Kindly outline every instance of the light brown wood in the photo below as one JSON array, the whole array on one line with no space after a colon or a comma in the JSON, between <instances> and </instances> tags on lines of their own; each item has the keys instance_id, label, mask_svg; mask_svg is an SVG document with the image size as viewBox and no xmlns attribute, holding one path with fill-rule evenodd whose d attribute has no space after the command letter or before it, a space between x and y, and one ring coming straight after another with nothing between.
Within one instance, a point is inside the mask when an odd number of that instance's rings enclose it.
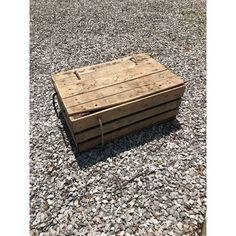
<instances>
[{"instance_id":1,"label":"light brown wood","mask_svg":"<svg viewBox=\"0 0 236 236\"><path fill-rule=\"evenodd\" d=\"M139 58L139 60L135 59L135 56L133 59L135 60L131 60L129 59L125 60L121 63L116 64L116 63L111 64L109 67L104 67L100 70L98 69L88 73L79 73L79 70L78 72L83 80L85 81L92 80L99 78L101 79L105 77L112 76L120 75L120 77L127 74L132 72L133 69L137 69L141 68L146 65L146 67L150 66L159 68L166 69L165 67L151 57L145 57ZM123 71L123 74L119 74L122 73Z\"/></svg>"},{"instance_id":2,"label":"light brown wood","mask_svg":"<svg viewBox=\"0 0 236 236\"><path fill-rule=\"evenodd\" d=\"M133 90L133 89L142 87L143 86L153 84L159 82L158 86L166 83L167 78L172 78L175 80L175 76L171 73L167 71L161 71L163 72L155 73L150 73L150 74L138 77L131 77L132 79L131 80L123 81L122 83L116 84L111 84L110 86L101 88L102 89L96 89L96 93L91 86L91 91L73 96L66 98L63 99L64 103L66 107L71 107L77 105L82 104L102 98L121 93L127 91ZM177 80L176 81L177 82L181 82L183 81ZM61 95L61 90L60 93Z\"/></svg>"},{"instance_id":3,"label":"light brown wood","mask_svg":"<svg viewBox=\"0 0 236 236\"><path fill-rule=\"evenodd\" d=\"M74 72L74 70L71 70L67 71L56 73L52 75L52 79L55 83L55 81L67 80L67 78L73 76Z\"/></svg>"},{"instance_id":4,"label":"light brown wood","mask_svg":"<svg viewBox=\"0 0 236 236\"><path fill-rule=\"evenodd\" d=\"M89 75L92 75L97 73L101 73L106 74L106 72L112 68L120 67L118 69L123 67L127 68L131 68L136 66L136 65L133 61L129 60L133 58L138 62L136 63L141 64L147 60L151 61L153 63L158 63L158 62L148 55L143 53L144 54L139 54L122 58L107 62L85 67L79 68L78 67L74 69L60 72L56 73L52 75L54 81L61 86L66 86L74 83L70 81L74 81L69 79L71 76L73 77L75 70L76 70L79 75L82 76L82 79L85 79L89 77Z\"/></svg>"},{"instance_id":5,"label":"light brown wood","mask_svg":"<svg viewBox=\"0 0 236 236\"><path fill-rule=\"evenodd\" d=\"M142 98L136 100L131 102L126 103L106 109L86 116L77 118L76 116L69 117L71 121L73 129L75 132L79 132L97 125L98 118L99 118L105 123L128 115L134 113L165 103L181 98L184 92L185 88L184 86L179 86L179 87L167 90L167 91L155 94Z\"/></svg>"},{"instance_id":6,"label":"light brown wood","mask_svg":"<svg viewBox=\"0 0 236 236\"><path fill-rule=\"evenodd\" d=\"M147 54L143 53L140 54L135 54L135 55L113 60L109 62L102 63L92 66L85 67L78 69L79 74L84 75L94 74L94 72L98 74L102 73L102 74L106 73L105 74L109 71L112 70L115 72L120 70L119 67L121 65L125 67L126 68L131 68L141 64L147 60L150 62L151 61L152 63L156 63L158 62ZM117 65L117 69L116 67Z\"/></svg>"},{"instance_id":7,"label":"light brown wood","mask_svg":"<svg viewBox=\"0 0 236 236\"><path fill-rule=\"evenodd\" d=\"M90 93L96 90L104 88L109 88L107 87L112 86L133 80L137 80L139 78L146 78L143 76L167 70L165 67L160 64L153 65L152 63L145 63L136 67L126 69L122 68L116 73L117 72L112 71L101 76L100 76L96 73L93 74L94 79L83 79L83 75L80 75L81 80L77 80L77 82L60 88L60 93L62 98L66 98L74 96L78 94L80 95L85 93L90 92Z\"/></svg>"},{"instance_id":8,"label":"light brown wood","mask_svg":"<svg viewBox=\"0 0 236 236\"><path fill-rule=\"evenodd\" d=\"M110 69L110 67L114 67L114 65L117 65L129 63L131 67L132 66L135 66L133 61L129 60L133 58L138 63L139 63L143 60L153 58L148 55L149 54L143 53L139 53L141 54L134 54L134 55L121 58L113 60L106 62L100 63L95 65L87 66L82 67L78 66L71 70L64 71L57 73L57 75L62 76L68 76L69 73L73 73L75 69L76 70L80 75L85 74L97 72L106 71Z\"/></svg>"},{"instance_id":9,"label":"light brown wood","mask_svg":"<svg viewBox=\"0 0 236 236\"><path fill-rule=\"evenodd\" d=\"M118 138L128 134L146 127L148 127L154 124L156 124L160 122L166 121L166 120L176 116L178 112L178 109L174 109L176 110L169 111L158 115L154 117L149 118L141 121L122 128L108 134L104 135L104 143L106 143L116 138ZM78 147L80 151L84 151L94 147L100 144L101 144L101 137L97 137L97 138L92 139L83 143L78 144Z\"/></svg>"},{"instance_id":10,"label":"light brown wood","mask_svg":"<svg viewBox=\"0 0 236 236\"><path fill-rule=\"evenodd\" d=\"M54 85L55 86L56 86L58 91L60 91L60 94L62 89L62 88L66 86L72 85L78 82L79 81L77 77L74 73L70 73L69 75L65 77L66 76L58 75L53 75L52 78Z\"/></svg>"},{"instance_id":11,"label":"light brown wood","mask_svg":"<svg viewBox=\"0 0 236 236\"><path fill-rule=\"evenodd\" d=\"M100 144L102 140L101 133L101 120L102 122L105 143L122 136L153 124L163 122L176 116L178 112L180 101L185 89L184 81L175 75L164 66L147 54L139 54L99 64L75 69L54 74L52 77L53 84L58 96L58 101L69 129L75 142L81 151L86 150Z\"/></svg>"},{"instance_id":12,"label":"light brown wood","mask_svg":"<svg viewBox=\"0 0 236 236\"><path fill-rule=\"evenodd\" d=\"M73 94L82 93L81 88L86 87L82 90L86 91L86 88L92 87L88 85L97 84L97 79L98 79L98 87L104 87L100 83L100 79L106 80L106 78L120 72L121 71L134 68L138 68L144 64L150 64L154 67L162 67L163 69L167 69L147 54L139 54L137 55L131 56L96 65L60 72L52 75L52 79L54 84L59 92L62 98L69 96ZM77 75L79 75L79 80ZM93 81L94 78L96 81ZM65 94L70 93L67 95Z\"/></svg>"},{"instance_id":13,"label":"light brown wood","mask_svg":"<svg viewBox=\"0 0 236 236\"><path fill-rule=\"evenodd\" d=\"M176 108L180 105L180 99L174 101L157 106L137 113L134 113L128 116L112 121L108 123L103 123L103 133L105 134L112 131L131 124L148 118L167 111L172 110ZM91 129L86 130L83 132L76 134L75 135L76 142L80 143L98 136L101 136L101 128L102 127L98 126ZM99 124L98 120L97 123Z\"/></svg>"},{"instance_id":14,"label":"light brown wood","mask_svg":"<svg viewBox=\"0 0 236 236\"><path fill-rule=\"evenodd\" d=\"M167 77L163 76L163 78L159 80L159 78L154 74L152 75L146 76L146 80L138 81L139 82L130 81L125 84L117 85L117 90L115 89L116 87L110 87L107 89L105 88L101 91L99 90L94 93L90 94L86 93L87 94L78 95L72 98L68 98L63 100L64 105L67 109L69 116L74 114L91 111L94 111L110 107L130 101L143 97L169 89L178 86L183 85L183 81L181 79L174 76L172 77ZM153 82L156 80L158 82Z\"/></svg>"}]
</instances>

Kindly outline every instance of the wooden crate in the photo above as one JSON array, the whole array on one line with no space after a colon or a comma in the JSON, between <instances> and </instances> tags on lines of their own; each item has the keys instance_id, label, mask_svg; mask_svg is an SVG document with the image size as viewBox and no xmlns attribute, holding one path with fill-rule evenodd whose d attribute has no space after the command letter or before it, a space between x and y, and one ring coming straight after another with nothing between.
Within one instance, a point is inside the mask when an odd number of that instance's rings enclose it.
<instances>
[{"instance_id":1,"label":"wooden crate","mask_svg":"<svg viewBox=\"0 0 236 236\"><path fill-rule=\"evenodd\" d=\"M71 133L80 151L84 151L101 144L106 143L114 139L143 128L154 124L164 122L175 117L178 113L178 110L185 87L183 80L175 75L162 65L147 54L140 54L96 65L79 68L55 74L52 76L53 84L58 96L59 103Z\"/></svg>"}]
</instances>

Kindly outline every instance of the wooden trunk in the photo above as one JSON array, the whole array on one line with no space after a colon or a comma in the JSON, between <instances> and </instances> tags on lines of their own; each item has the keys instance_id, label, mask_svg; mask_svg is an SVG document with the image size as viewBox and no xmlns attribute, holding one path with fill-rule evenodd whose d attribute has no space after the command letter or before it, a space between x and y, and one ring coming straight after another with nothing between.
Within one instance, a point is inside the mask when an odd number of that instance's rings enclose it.
<instances>
[{"instance_id":1,"label":"wooden trunk","mask_svg":"<svg viewBox=\"0 0 236 236\"><path fill-rule=\"evenodd\" d=\"M105 143L134 131L159 123L164 122L175 117L178 113L178 110L185 87L183 80L175 75L162 65L147 54L140 54L127 57L101 64L80 68L58 73L52 76L53 84L58 96L59 103L71 133L80 151L84 151L94 147L100 144Z\"/></svg>"}]
</instances>

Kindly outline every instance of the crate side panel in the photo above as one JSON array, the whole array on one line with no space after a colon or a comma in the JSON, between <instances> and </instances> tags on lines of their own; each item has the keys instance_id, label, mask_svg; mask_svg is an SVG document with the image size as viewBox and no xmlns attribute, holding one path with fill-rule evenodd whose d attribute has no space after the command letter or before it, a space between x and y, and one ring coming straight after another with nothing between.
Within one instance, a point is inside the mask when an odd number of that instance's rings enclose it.
<instances>
[{"instance_id":1,"label":"crate side panel","mask_svg":"<svg viewBox=\"0 0 236 236\"><path fill-rule=\"evenodd\" d=\"M109 122L118 118L123 117L136 112L156 106L182 97L183 94L185 89L185 86L183 85L160 93L148 96L144 98L138 99L134 101L123 104L94 113L84 117L79 118L75 118L71 117L70 118L72 122L73 130L76 132L74 133L79 132L92 127L96 126L99 118L105 123Z\"/></svg>"},{"instance_id":2,"label":"crate side panel","mask_svg":"<svg viewBox=\"0 0 236 236\"><path fill-rule=\"evenodd\" d=\"M104 143L106 143L115 139L139 130L150 126L155 124L163 122L174 117L178 114L178 109L174 109L176 110L169 111L165 113L141 121L115 131L104 135ZM96 137L98 138L95 138L86 142L78 144L78 147L80 151L84 151L94 147L101 144L101 137Z\"/></svg>"},{"instance_id":3,"label":"crate side panel","mask_svg":"<svg viewBox=\"0 0 236 236\"><path fill-rule=\"evenodd\" d=\"M172 101L146 110L131 114L131 115L112 121L111 122L102 124L103 133L105 134L112 131L116 130L125 126L130 125L134 123L157 115L158 114L166 112L170 110L172 110L179 107L181 99L177 99L179 100ZM84 132L79 133L75 134L75 138L78 143L80 143L86 141L95 137L101 136L101 126L100 128L99 123L98 121L98 126L95 127L84 131Z\"/></svg>"}]
</instances>

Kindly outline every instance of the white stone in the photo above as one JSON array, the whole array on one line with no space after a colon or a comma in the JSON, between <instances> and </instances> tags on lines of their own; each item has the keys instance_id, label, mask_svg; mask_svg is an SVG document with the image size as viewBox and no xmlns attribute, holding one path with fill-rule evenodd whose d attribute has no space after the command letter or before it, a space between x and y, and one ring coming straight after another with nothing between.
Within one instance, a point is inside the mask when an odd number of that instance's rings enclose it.
<instances>
[{"instance_id":1,"label":"white stone","mask_svg":"<svg viewBox=\"0 0 236 236\"><path fill-rule=\"evenodd\" d=\"M183 227L183 223L182 222L178 222L177 225L177 226L181 231Z\"/></svg>"}]
</instances>

